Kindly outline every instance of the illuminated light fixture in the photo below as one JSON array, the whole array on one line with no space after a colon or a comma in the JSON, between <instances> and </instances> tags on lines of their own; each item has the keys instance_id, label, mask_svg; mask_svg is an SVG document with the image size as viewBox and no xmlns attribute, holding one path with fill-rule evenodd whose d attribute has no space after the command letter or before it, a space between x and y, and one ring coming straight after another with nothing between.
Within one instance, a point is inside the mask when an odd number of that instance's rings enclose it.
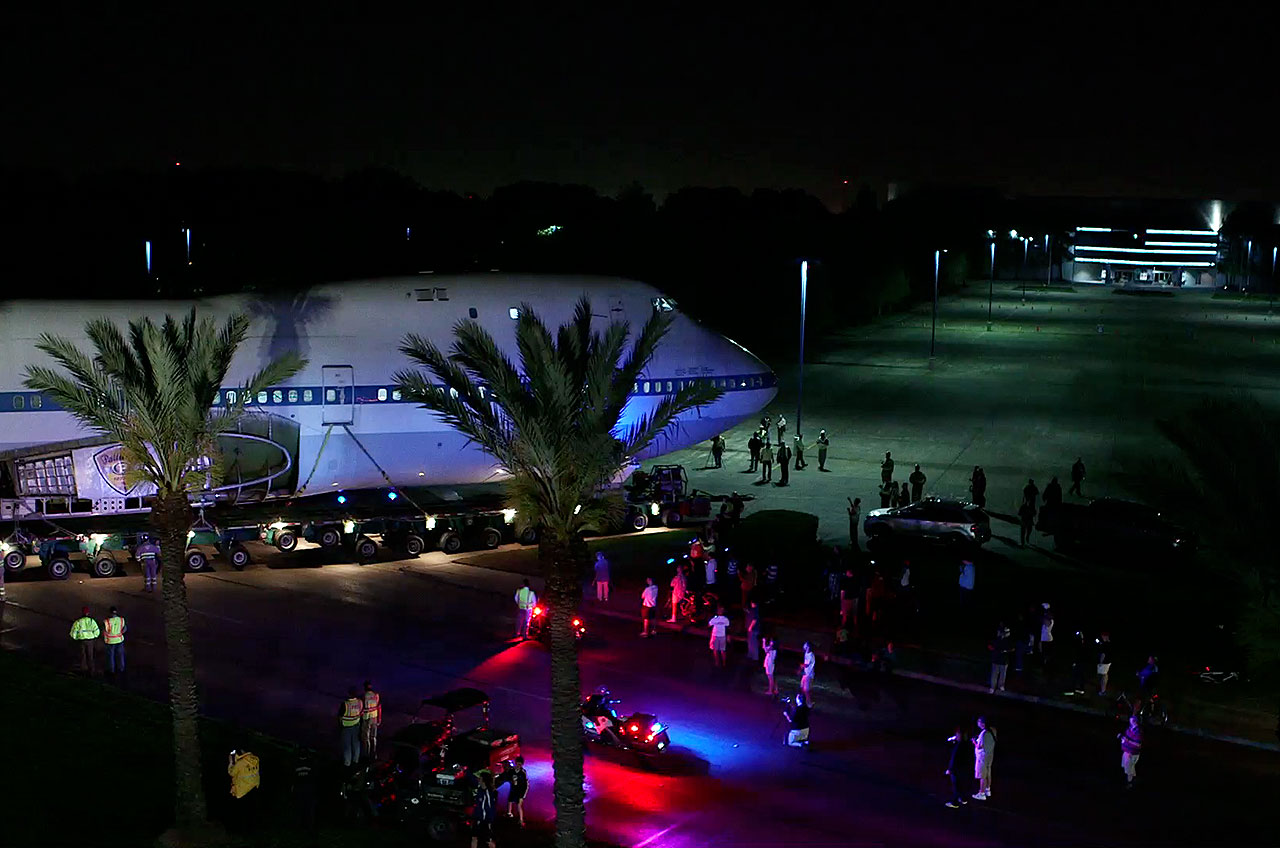
<instances>
[{"instance_id":1,"label":"illuminated light fixture","mask_svg":"<svg viewBox=\"0 0 1280 848\"><path fill-rule=\"evenodd\" d=\"M1078 245L1074 248L1078 251L1089 251L1133 254L1138 253L1172 255L1216 255L1218 252L1216 248L1208 249L1179 249L1135 248Z\"/></svg>"},{"instance_id":2,"label":"illuminated light fixture","mask_svg":"<svg viewBox=\"0 0 1280 848\"><path fill-rule=\"evenodd\" d=\"M277 530L283 530L287 526L282 520L278 519L276 521L269 525L269 529Z\"/></svg>"},{"instance_id":3,"label":"illuminated light fixture","mask_svg":"<svg viewBox=\"0 0 1280 848\"><path fill-rule=\"evenodd\" d=\"M563 229L562 225L551 225L537 230L537 236L550 236Z\"/></svg>"},{"instance_id":4,"label":"illuminated light fixture","mask_svg":"<svg viewBox=\"0 0 1280 848\"><path fill-rule=\"evenodd\" d=\"M509 317L513 320L518 320L521 314L519 308L511 307L509 310Z\"/></svg>"},{"instance_id":5,"label":"illuminated light fixture","mask_svg":"<svg viewBox=\"0 0 1280 848\"><path fill-rule=\"evenodd\" d=\"M421 472L422 471L418 472L418 474L419 477L423 477L425 476L425 472Z\"/></svg>"},{"instance_id":6,"label":"illuminated light fixture","mask_svg":"<svg viewBox=\"0 0 1280 848\"><path fill-rule=\"evenodd\" d=\"M1148 246L1179 247L1197 247L1201 248L1214 247L1213 243L1205 242L1173 241L1145 241L1144 244Z\"/></svg>"},{"instance_id":7,"label":"illuminated light fixture","mask_svg":"<svg viewBox=\"0 0 1280 848\"><path fill-rule=\"evenodd\" d=\"M95 543L100 544L108 538L108 534L97 533L89 534L89 539ZM191 538L190 530L187 538Z\"/></svg>"},{"instance_id":8,"label":"illuminated light fixture","mask_svg":"<svg viewBox=\"0 0 1280 848\"><path fill-rule=\"evenodd\" d=\"M194 538L195 534L194 530L189 530L187 534L187 540L189 541Z\"/></svg>"},{"instance_id":9,"label":"illuminated light fixture","mask_svg":"<svg viewBox=\"0 0 1280 848\"><path fill-rule=\"evenodd\" d=\"M427 516L425 522L425 528L428 530L434 530L436 526L436 516Z\"/></svg>"},{"instance_id":10,"label":"illuminated light fixture","mask_svg":"<svg viewBox=\"0 0 1280 848\"><path fill-rule=\"evenodd\" d=\"M506 508L502 510L503 519L505 524L513 524L517 513L516 508Z\"/></svg>"},{"instance_id":11,"label":"illuminated light fixture","mask_svg":"<svg viewBox=\"0 0 1280 848\"><path fill-rule=\"evenodd\" d=\"M1016 239L1018 238L1018 234L1016 230L1010 230L1009 233L1010 238Z\"/></svg>"},{"instance_id":12,"label":"illuminated light fixture","mask_svg":"<svg viewBox=\"0 0 1280 848\"><path fill-rule=\"evenodd\" d=\"M1079 232L1112 232L1112 228L1106 227L1093 227L1081 226L1075 228Z\"/></svg>"},{"instance_id":13,"label":"illuminated light fixture","mask_svg":"<svg viewBox=\"0 0 1280 848\"><path fill-rule=\"evenodd\" d=\"M394 491L389 491L387 495L389 501L394 501L398 498L398 494Z\"/></svg>"},{"instance_id":14,"label":"illuminated light fixture","mask_svg":"<svg viewBox=\"0 0 1280 848\"><path fill-rule=\"evenodd\" d=\"M354 534L355 530L355 522L351 520L347 520L343 522L343 530L344 534L349 535Z\"/></svg>"},{"instance_id":15,"label":"illuminated light fixture","mask_svg":"<svg viewBox=\"0 0 1280 848\"><path fill-rule=\"evenodd\" d=\"M674 558L670 558L666 561L668 565L672 564L676 561L675 560Z\"/></svg>"},{"instance_id":16,"label":"illuminated light fixture","mask_svg":"<svg viewBox=\"0 0 1280 848\"><path fill-rule=\"evenodd\" d=\"M582 508L582 504L576 504L572 514L576 515L580 514Z\"/></svg>"},{"instance_id":17,"label":"illuminated light fixture","mask_svg":"<svg viewBox=\"0 0 1280 848\"><path fill-rule=\"evenodd\" d=\"M1165 261L1116 259L1097 257L1076 257L1076 262L1085 263L1129 265L1146 267L1161 266L1184 267L1212 267L1215 263L1204 261Z\"/></svg>"},{"instance_id":18,"label":"illuminated light fixture","mask_svg":"<svg viewBox=\"0 0 1280 848\"><path fill-rule=\"evenodd\" d=\"M148 275L150 275L152 270L152 246L151 241L145 241L145 248L146 270Z\"/></svg>"},{"instance_id":19,"label":"illuminated light fixture","mask_svg":"<svg viewBox=\"0 0 1280 848\"><path fill-rule=\"evenodd\" d=\"M331 486L335 486L335 488L338 484L337 481L333 481L335 482L331 482Z\"/></svg>"},{"instance_id":20,"label":"illuminated light fixture","mask_svg":"<svg viewBox=\"0 0 1280 848\"><path fill-rule=\"evenodd\" d=\"M1213 230L1167 229L1148 229L1144 231L1150 235L1185 235L1208 236L1216 236L1217 232Z\"/></svg>"},{"instance_id":21,"label":"illuminated light fixture","mask_svg":"<svg viewBox=\"0 0 1280 848\"><path fill-rule=\"evenodd\" d=\"M651 515L656 516L660 515L660 504L656 502L652 502L650 505L650 511Z\"/></svg>"},{"instance_id":22,"label":"illuminated light fixture","mask_svg":"<svg viewBox=\"0 0 1280 848\"><path fill-rule=\"evenodd\" d=\"M347 500L346 496L340 493L337 498L337 502L340 504L346 504Z\"/></svg>"},{"instance_id":23,"label":"illuminated light fixture","mask_svg":"<svg viewBox=\"0 0 1280 848\"><path fill-rule=\"evenodd\" d=\"M988 228L987 233L987 237L990 238L994 238L995 236L995 231Z\"/></svg>"},{"instance_id":24,"label":"illuminated light fixture","mask_svg":"<svg viewBox=\"0 0 1280 848\"><path fill-rule=\"evenodd\" d=\"M659 732L663 729L661 724L656 722L650 726L651 732L655 733Z\"/></svg>"}]
</instances>

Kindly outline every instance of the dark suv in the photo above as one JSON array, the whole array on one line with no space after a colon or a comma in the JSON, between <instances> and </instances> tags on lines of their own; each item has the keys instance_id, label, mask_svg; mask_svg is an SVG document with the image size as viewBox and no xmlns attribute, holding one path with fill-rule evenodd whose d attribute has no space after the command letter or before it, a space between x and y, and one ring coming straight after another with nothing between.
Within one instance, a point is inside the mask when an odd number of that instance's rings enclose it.
<instances>
[{"instance_id":1,"label":"dark suv","mask_svg":"<svg viewBox=\"0 0 1280 848\"><path fill-rule=\"evenodd\" d=\"M929 497L903 507L874 509L869 512L864 520L864 530L868 537L890 538L895 537L922 539L962 545L981 545L991 538L989 517L981 507L963 501Z\"/></svg>"}]
</instances>

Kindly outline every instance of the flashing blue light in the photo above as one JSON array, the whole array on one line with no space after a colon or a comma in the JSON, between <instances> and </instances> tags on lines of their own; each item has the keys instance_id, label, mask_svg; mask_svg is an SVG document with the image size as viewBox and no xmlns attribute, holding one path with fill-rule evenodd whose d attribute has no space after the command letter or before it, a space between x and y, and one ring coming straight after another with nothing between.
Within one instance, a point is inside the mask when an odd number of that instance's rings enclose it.
<instances>
[{"instance_id":1,"label":"flashing blue light","mask_svg":"<svg viewBox=\"0 0 1280 848\"><path fill-rule=\"evenodd\" d=\"M410 226L405 228L406 240L407 240L411 238L411 230Z\"/></svg>"},{"instance_id":2,"label":"flashing blue light","mask_svg":"<svg viewBox=\"0 0 1280 848\"><path fill-rule=\"evenodd\" d=\"M339 494L337 497L337 502L340 504L344 504L348 501L345 495Z\"/></svg>"},{"instance_id":3,"label":"flashing blue light","mask_svg":"<svg viewBox=\"0 0 1280 848\"><path fill-rule=\"evenodd\" d=\"M150 275L152 270L152 246L151 241L145 241L145 248L146 270L148 275Z\"/></svg>"},{"instance_id":4,"label":"flashing blue light","mask_svg":"<svg viewBox=\"0 0 1280 848\"><path fill-rule=\"evenodd\" d=\"M663 726L659 723L655 722L650 727L651 732L656 733L662 730Z\"/></svg>"},{"instance_id":5,"label":"flashing blue light","mask_svg":"<svg viewBox=\"0 0 1280 848\"><path fill-rule=\"evenodd\" d=\"M390 491L387 495L389 501L394 501L398 498L398 494L394 491Z\"/></svg>"},{"instance_id":6,"label":"flashing blue light","mask_svg":"<svg viewBox=\"0 0 1280 848\"><path fill-rule=\"evenodd\" d=\"M676 561L675 560L674 558L670 558L667 560L667 564L672 564Z\"/></svg>"}]
</instances>

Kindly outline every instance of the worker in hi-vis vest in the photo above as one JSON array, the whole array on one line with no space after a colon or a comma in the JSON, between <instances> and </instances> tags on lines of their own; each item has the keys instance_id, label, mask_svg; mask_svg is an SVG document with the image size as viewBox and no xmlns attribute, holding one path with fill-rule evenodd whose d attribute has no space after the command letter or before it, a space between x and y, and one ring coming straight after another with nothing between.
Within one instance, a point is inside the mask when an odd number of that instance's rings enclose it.
<instances>
[{"instance_id":1,"label":"worker in hi-vis vest","mask_svg":"<svg viewBox=\"0 0 1280 848\"><path fill-rule=\"evenodd\" d=\"M148 535L144 534L139 537L139 542L134 551L134 557L142 564L144 575L144 591L151 592L155 590L160 563L161 550L157 543Z\"/></svg>"},{"instance_id":2,"label":"worker in hi-vis vest","mask_svg":"<svg viewBox=\"0 0 1280 848\"><path fill-rule=\"evenodd\" d=\"M341 742L344 765L349 766L359 763L360 755L360 723L363 710L363 703L358 695L355 687L350 687L347 698L342 702L339 711L339 716L341 724Z\"/></svg>"},{"instance_id":3,"label":"worker in hi-vis vest","mask_svg":"<svg viewBox=\"0 0 1280 848\"><path fill-rule=\"evenodd\" d=\"M107 666L107 671L109 675L123 674L125 670L125 634L127 630L127 623L116 607L112 606L108 617L103 623L103 638L106 646Z\"/></svg>"},{"instance_id":4,"label":"worker in hi-vis vest","mask_svg":"<svg viewBox=\"0 0 1280 848\"><path fill-rule=\"evenodd\" d=\"M517 605L517 616L516 639L526 639L529 635L529 626L533 610L537 603L537 594L531 589L529 579L524 579L521 587L515 593L515 601Z\"/></svg>"},{"instance_id":5,"label":"worker in hi-vis vest","mask_svg":"<svg viewBox=\"0 0 1280 848\"><path fill-rule=\"evenodd\" d=\"M82 616L74 621L71 627L70 634L71 639L75 642L80 653L81 670L91 675L96 673L94 658L94 645L100 634L100 629L96 620L90 616L89 607L85 606L82 610Z\"/></svg>"},{"instance_id":6,"label":"worker in hi-vis vest","mask_svg":"<svg viewBox=\"0 0 1280 848\"><path fill-rule=\"evenodd\" d=\"M376 756L377 736L381 721L380 695L374 690L370 681L365 681L364 685L363 708L361 718L361 743L364 757L371 760Z\"/></svg>"}]
</instances>

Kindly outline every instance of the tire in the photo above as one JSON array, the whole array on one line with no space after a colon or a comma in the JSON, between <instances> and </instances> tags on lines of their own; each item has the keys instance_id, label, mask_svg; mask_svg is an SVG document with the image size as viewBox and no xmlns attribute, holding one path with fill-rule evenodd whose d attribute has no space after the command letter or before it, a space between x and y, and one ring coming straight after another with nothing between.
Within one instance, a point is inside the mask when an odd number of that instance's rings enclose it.
<instances>
[{"instance_id":1,"label":"tire","mask_svg":"<svg viewBox=\"0 0 1280 848\"><path fill-rule=\"evenodd\" d=\"M629 523L634 531L644 531L649 525L649 518L647 514L642 511L637 511L630 519Z\"/></svg>"},{"instance_id":2,"label":"tire","mask_svg":"<svg viewBox=\"0 0 1280 848\"><path fill-rule=\"evenodd\" d=\"M92 574L94 577L105 578L112 577L117 573L118 567L114 559L110 557L102 557L95 561L92 566Z\"/></svg>"},{"instance_id":3,"label":"tire","mask_svg":"<svg viewBox=\"0 0 1280 848\"><path fill-rule=\"evenodd\" d=\"M278 533L275 538L275 545L280 552L289 552L293 550L297 547L297 538L294 532L285 530Z\"/></svg>"},{"instance_id":4,"label":"tire","mask_svg":"<svg viewBox=\"0 0 1280 848\"><path fill-rule=\"evenodd\" d=\"M439 547L444 553L452 555L461 551L463 546L461 537L456 533L452 531L447 531L441 535L439 542Z\"/></svg>"},{"instance_id":5,"label":"tire","mask_svg":"<svg viewBox=\"0 0 1280 848\"><path fill-rule=\"evenodd\" d=\"M251 556L247 549L239 545L232 547L229 553L229 560L232 566L237 570L242 570L251 563Z\"/></svg>"},{"instance_id":6,"label":"tire","mask_svg":"<svg viewBox=\"0 0 1280 848\"><path fill-rule=\"evenodd\" d=\"M358 562L362 564L371 562L377 557L377 545L373 540L367 537L361 537L357 539L354 547L355 555Z\"/></svg>"},{"instance_id":7,"label":"tire","mask_svg":"<svg viewBox=\"0 0 1280 848\"><path fill-rule=\"evenodd\" d=\"M12 550L5 554L3 562L4 569L11 574L21 572L26 564L26 555L20 550Z\"/></svg>"},{"instance_id":8,"label":"tire","mask_svg":"<svg viewBox=\"0 0 1280 848\"><path fill-rule=\"evenodd\" d=\"M48 564L47 570L49 577L55 580L67 580L72 571L72 566L69 560L63 557L59 557L51 560Z\"/></svg>"},{"instance_id":9,"label":"tire","mask_svg":"<svg viewBox=\"0 0 1280 848\"><path fill-rule=\"evenodd\" d=\"M484 549L491 550L497 548L502 542L502 533L495 528L489 527L484 529L481 535L481 544Z\"/></svg>"},{"instance_id":10,"label":"tire","mask_svg":"<svg viewBox=\"0 0 1280 848\"><path fill-rule=\"evenodd\" d=\"M425 541L420 537L416 535L411 535L406 538L403 547L404 552L411 557L418 557L425 549Z\"/></svg>"},{"instance_id":11,"label":"tire","mask_svg":"<svg viewBox=\"0 0 1280 848\"><path fill-rule=\"evenodd\" d=\"M319 544L325 548L335 548L341 543L341 534L336 528L328 527L322 530L319 536Z\"/></svg>"},{"instance_id":12,"label":"tire","mask_svg":"<svg viewBox=\"0 0 1280 848\"><path fill-rule=\"evenodd\" d=\"M664 525L671 528L679 527L682 523L682 517L677 510L668 510L664 516Z\"/></svg>"},{"instance_id":13,"label":"tire","mask_svg":"<svg viewBox=\"0 0 1280 848\"><path fill-rule=\"evenodd\" d=\"M522 530L519 535L519 542L524 545L532 545L538 543L539 534L537 528L531 526Z\"/></svg>"},{"instance_id":14,"label":"tire","mask_svg":"<svg viewBox=\"0 0 1280 848\"><path fill-rule=\"evenodd\" d=\"M457 819L453 816L445 814L435 814L427 821L426 828L427 835L432 841L450 844L454 843L458 838L460 829Z\"/></svg>"},{"instance_id":15,"label":"tire","mask_svg":"<svg viewBox=\"0 0 1280 848\"><path fill-rule=\"evenodd\" d=\"M200 572L206 569L208 562L207 556L202 552L198 550L191 550L186 553L185 568L188 573Z\"/></svg>"}]
</instances>

